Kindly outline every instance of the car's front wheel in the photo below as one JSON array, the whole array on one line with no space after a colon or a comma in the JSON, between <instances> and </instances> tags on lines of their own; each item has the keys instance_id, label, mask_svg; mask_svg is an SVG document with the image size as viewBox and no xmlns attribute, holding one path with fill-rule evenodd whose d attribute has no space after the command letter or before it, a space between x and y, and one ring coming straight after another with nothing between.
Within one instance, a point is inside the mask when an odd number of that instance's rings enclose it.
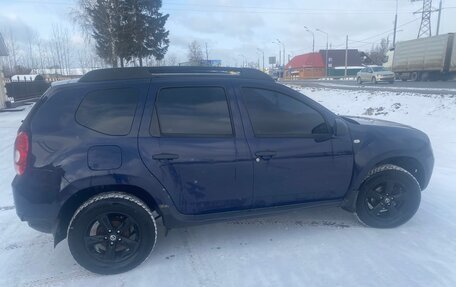
<instances>
[{"instance_id":1,"label":"car's front wheel","mask_svg":"<svg viewBox=\"0 0 456 287\"><path fill-rule=\"evenodd\" d=\"M371 81L373 85L374 84L377 84L377 80L376 77L372 77Z\"/></svg>"},{"instance_id":2,"label":"car's front wheel","mask_svg":"<svg viewBox=\"0 0 456 287\"><path fill-rule=\"evenodd\" d=\"M404 169L394 165L388 164L377 167L371 171L362 185L357 199L356 210L358 218L364 223L369 226L379 228L389 228L396 227L410 220L419 208L421 197L421 191L419 183L414 176Z\"/></svg>"},{"instance_id":3,"label":"car's front wheel","mask_svg":"<svg viewBox=\"0 0 456 287\"><path fill-rule=\"evenodd\" d=\"M362 84L362 82L361 77L357 77L357 82L358 84Z\"/></svg>"},{"instance_id":4,"label":"car's front wheel","mask_svg":"<svg viewBox=\"0 0 456 287\"><path fill-rule=\"evenodd\" d=\"M92 272L102 274L114 274L128 271L143 262L148 256L156 243L157 233L156 223L151 211L143 201L132 195L120 192L110 192L97 195L85 202L75 213L69 225L68 234L68 242L71 253L77 262L83 267Z\"/></svg>"}]
</instances>

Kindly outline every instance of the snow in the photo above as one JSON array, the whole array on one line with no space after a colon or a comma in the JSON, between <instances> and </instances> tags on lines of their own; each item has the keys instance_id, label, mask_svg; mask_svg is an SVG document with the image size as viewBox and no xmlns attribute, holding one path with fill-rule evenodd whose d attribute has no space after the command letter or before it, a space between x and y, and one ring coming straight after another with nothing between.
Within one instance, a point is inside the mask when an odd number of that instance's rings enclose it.
<instances>
[{"instance_id":1,"label":"snow","mask_svg":"<svg viewBox=\"0 0 456 287\"><path fill-rule=\"evenodd\" d=\"M157 285L162 286L456 286L456 193L456 97L451 95L435 96L407 93L364 91L353 91L323 88L299 88L302 92L340 114L364 116L368 113L372 117L400 122L423 130L430 136L436 158L434 174L428 189L423 193L421 206L414 218L403 226L394 229L384 230L365 227L358 222L355 216L338 208L317 208L302 210L274 216L232 221L173 230L165 237L161 227L156 248L148 259L142 265L127 273L111 276L102 276L90 273L78 266L71 256L66 240L53 249L52 236L34 231L17 218L13 205L10 183L14 175L12 147L17 128L31 107L22 112L0 114L0 286L143 286Z\"/></svg>"}]
</instances>

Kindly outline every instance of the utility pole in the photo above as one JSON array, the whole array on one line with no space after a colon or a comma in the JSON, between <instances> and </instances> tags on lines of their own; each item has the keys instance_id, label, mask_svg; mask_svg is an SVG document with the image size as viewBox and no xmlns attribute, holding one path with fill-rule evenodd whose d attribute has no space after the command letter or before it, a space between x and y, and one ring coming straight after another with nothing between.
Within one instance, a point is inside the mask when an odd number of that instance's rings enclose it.
<instances>
[{"instance_id":1,"label":"utility pole","mask_svg":"<svg viewBox=\"0 0 456 287\"><path fill-rule=\"evenodd\" d=\"M325 77L328 77L328 42L329 44L328 37L329 39L328 33L323 31L320 29L316 29L316 31L318 31L326 35L326 43L325 60Z\"/></svg>"},{"instance_id":2,"label":"utility pole","mask_svg":"<svg viewBox=\"0 0 456 287\"><path fill-rule=\"evenodd\" d=\"M241 56L243 59L242 66L243 68L246 67L247 60L245 55L241 54L238 55Z\"/></svg>"},{"instance_id":3,"label":"utility pole","mask_svg":"<svg viewBox=\"0 0 456 287\"><path fill-rule=\"evenodd\" d=\"M257 48L258 51L262 53L262 70L265 71L265 57L264 50L263 50L259 48Z\"/></svg>"},{"instance_id":4,"label":"utility pole","mask_svg":"<svg viewBox=\"0 0 456 287\"><path fill-rule=\"evenodd\" d=\"M286 77L285 76L285 72L286 58L285 47L284 43L279 40L280 39L276 39L278 43L282 45L283 49L283 53L282 70L282 78Z\"/></svg>"},{"instance_id":5,"label":"utility pole","mask_svg":"<svg viewBox=\"0 0 456 287\"><path fill-rule=\"evenodd\" d=\"M395 48L397 27L398 10L398 0L396 0L396 9L394 25L393 43L393 48Z\"/></svg>"},{"instance_id":6,"label":"utility pole","mask_svg":"<svg viewBox=\"0 0 456 287\"><path fill-rule=\"evenodd\" d=\"M206 53L206 59L208 65L208 46L206 41L205 45Z\"/></svg>"},{"instance_id":7,"label":"utility pole","mask_svg":"<svg viewBox=\"0 0 456 287\"><path fill-rule=\"evenodd\" d=\"M348 35L346 35L346 42L345 57L345 74L344 72L345 77L347 77L347 73L348 57Z\"/></svg>"},{"instance_id":8,"label":"utility pole","mask_svg":"<svg viewBox=\"0 0 456 287\"><path fill-rule=\"evenodd\" d=\"M281 46L281 42L277 39L276 41L278 42L272 42L275 44L279 45L279 55L277 65L279 68L281 65L281 61L282 53Z\"/></svg>"},{"instance_id":9,"label":"utility pole","mask_svg":"<svg viewBox=\"0 0 456 287\"><path fill-rule=\"evenodd\" d=\"M281 54L281 48L280 43L278 43L274 41L274 42L271 43L279 45L279 54L278 54L279 56L276 62L277 65L280 66Z\"/></svg>"},{"instance_id":10,"label":"utility pole","mask_svg":"<svg viewBox=\"0 0 456 287\"><path fill-rule=\"evenodd\" d=\"M439 35L439 31L440 23L442 8L442 0L440 0L439 4L438 13L438 17L437 26L436 35Z\"/></svg>"}]
</instances>

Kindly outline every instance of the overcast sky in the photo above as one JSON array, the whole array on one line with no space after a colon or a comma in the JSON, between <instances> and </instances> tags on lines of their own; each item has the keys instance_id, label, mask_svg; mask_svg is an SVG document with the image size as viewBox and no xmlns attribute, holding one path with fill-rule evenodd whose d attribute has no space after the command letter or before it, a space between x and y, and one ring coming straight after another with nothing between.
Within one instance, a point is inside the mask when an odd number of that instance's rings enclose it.
<instances>
[{"instance_id":1,"label":"overcast sky","mask_svg":"<svg viewBox=\"0 0 456 287\"><path fill-rule=\"evenodd\" d=\"M187 59L187 45L194 40L208 45L209 58L222 60L224 65L240 64L245 59L256 62L259 56L258 48L263 49L266 57L277 55L280 47L275 42L278 38L285 46L287 55L292 56L312 51L312 35L304 29L304 25L313 30L317 28L328 33L331 48L345 48L345 36L349 35L349 48L357 48L361 50L369 50L373 44L388 36L391 42L396 2L395 0L290 0L270 1L250 0L164 0L162 11L170 15L166 26L170 33L170 46L168 54L176 56L179 62ZM27 37L26 31L32 29L38 32L40 37L49 38L52 25L57 23L69 27L73 33L72 41L77 45L82 45L82 37L77 29L73 29L73 24L70 20L69 11L77 4L77 0L0 0L0 28L11 27L15 30L20 40ZM421 8L422 2L412 2L408 0L398 0L398 41L416 38L420 24L420 16L412 13ZM456 32L456 0L444 0L440 33ZM325 34L315 31L315 50L323 49L327 43ZM438 13L433 13L431 33L435 34ZM434 0L433 5L437 7L439 0Z\"/></svg>"}]
</instances>

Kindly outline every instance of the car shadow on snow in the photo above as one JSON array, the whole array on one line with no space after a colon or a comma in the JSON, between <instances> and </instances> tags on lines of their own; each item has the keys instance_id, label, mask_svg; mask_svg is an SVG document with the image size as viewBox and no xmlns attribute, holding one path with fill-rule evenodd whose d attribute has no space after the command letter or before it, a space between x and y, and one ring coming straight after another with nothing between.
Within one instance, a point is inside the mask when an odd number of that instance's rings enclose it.
<instances>
[{"instance_id":1,"label":"car shadow on snow","mask_svg":"<svg viewBox=\"0 0 456 287\"><path fill-rule=\"evenodd\" d=\"M340 232L347 231L354 228L368 228L359 222L356 216L337 207L314 207L280 214L246 218L207 224L174 229L170 230L166 236L166 228L159 221L159 234L157 240L157 244L149 262L156 262L152 259L156 256L167 259L171 259L178 255L178 249L183 246L190 253L190 245L206 246L207 249L218 250L226 248L232 248L233 245L244 245L251 242L257 244L267 243L273 240L288 238L284 233L290 234L289 238L292 239L294 235L308 235L313 233L317 233L322 230L326 232Z\"/></svg>"}]
</instances>

